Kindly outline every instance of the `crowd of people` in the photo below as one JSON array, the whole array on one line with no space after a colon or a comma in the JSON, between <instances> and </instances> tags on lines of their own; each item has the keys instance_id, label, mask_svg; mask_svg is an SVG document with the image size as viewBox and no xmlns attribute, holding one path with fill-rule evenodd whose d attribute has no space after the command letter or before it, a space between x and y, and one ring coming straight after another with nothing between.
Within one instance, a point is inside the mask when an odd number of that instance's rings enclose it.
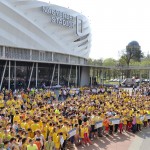
<instances>
[{"instance_id":1,"label":"crowd of people","mask_svg":"<svg viewBox=\"0 0 150 150\"><path fill-rule=\"evenodd\" d=\"M81 144L85 145L88 144L93 144L93 140L98 137L107 136L111 134L122 134L130 132L136 133L145 128L150 128L150 97L143 93L144 86L136 90L135 89L131 92L127 90L110 88L99 87L91 89L90 87L82 87L75 91L69 88L64 88L60 89L58 97L56 95L54 91L49 89L45 89L33 90L35 89L20 90L13 92L10 90L3 90L0 94L0 149L9 150L64 150L73 148L74 144L77 146ZM119 122L115 124L112 120L119 120ZM146 85L146 89L148 89L149 85ZM99 123L98 127L95 125Z\"/></svg>"}]
</instances>

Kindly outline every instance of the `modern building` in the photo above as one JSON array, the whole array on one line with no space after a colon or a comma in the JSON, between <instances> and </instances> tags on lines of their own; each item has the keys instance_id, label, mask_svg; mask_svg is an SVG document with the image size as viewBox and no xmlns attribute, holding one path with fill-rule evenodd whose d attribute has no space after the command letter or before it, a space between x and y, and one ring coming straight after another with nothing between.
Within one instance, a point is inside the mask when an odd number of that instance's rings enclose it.
<instances>
[{"instance_id":1,"label":"modern building","mask_svg":"<svg viewBox=\"0 0 150 150\"><path fill-rule=\"evenodd\" d=\"M85 85L89 84L89 67L86 67L87 59L89 55L91 43L91 35L89 23L87 18L81 14L77 12L70 9L47 3L35 0L2 0L0 3L0 71L0 89L4 87L9 89L13 89L23 87L40 87L43 83L47 86L56 85Z\"/></svg>"}]
</instances>

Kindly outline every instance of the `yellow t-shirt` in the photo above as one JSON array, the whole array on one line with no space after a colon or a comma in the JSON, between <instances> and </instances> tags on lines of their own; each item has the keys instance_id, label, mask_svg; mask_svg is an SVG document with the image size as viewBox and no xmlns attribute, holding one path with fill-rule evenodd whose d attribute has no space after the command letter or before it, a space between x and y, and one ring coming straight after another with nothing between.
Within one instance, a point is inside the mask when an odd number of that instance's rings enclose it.
<instances>
[{"instance_id":1,"label":"yellow t-shirt","mask_svg":"<svg viewBox=\"0 0 150 150\"><path fill-rule=\"evenodd\" d=\"M26 122L22 122L21 124L21 128L26 129L25 126L26 126Z\"/></svg>"},{"instance_id":2,"label":"yellow t-shirt","mask_svg":"<svg viewBox=\"0 0 150 150\"><path fill-rule=\"evenodd\" d=\"M40 129L40 125L37 123L35 123L31 125L32 132L34 132L39 129Z\"/></svg>"},{"instance_id":3,"label":"yellow t-shirt","mask_svg":"<svg viewBox=\"0 0 150 150\"><path fill-rule=\"evenodd\" d=\"M41 130L43 135L46 140L47 137L48 129L47 125L45 126L43 126L42 130Z\"/></svg>"},{"instance_id":4,"label":"yellow t-shirt","mask_svg":"<svg viewBox=\"0 0 150 150\"><path fill-rule=\"evenodd\" d=\"M4 100L0 100L0 108L4 107Z\"/></svg>"},{"instance_id":5,"label":"yellow t-shirt","mask_svg":"<svg viewBox=\"0 0 150 150\"><path fill-rule=\"evenodd\" d=\"M139 124L140 124L140 115L137 114L136 117L136 123Z\"/></svg>"},{"instance_id":6,"label":"yellow t-shirt","mask_svg":"<svg viewBox=\"0 0 150 150\"><path fill-rule=\"evenodd\" d=\"M63 126L61 130L61 131L63 134L63 139L66 140L67 136L67 127L65 126Z\"/></svg>"},{"instance_id":7,"label":"yellow t-shirt","mask_svg":"<svg viewBox=\"0 0 150 150\"><path fill-rule=\"evenodd\" d=\"M3 139L5 134L3 133L5 132L0 132L0 138Z\"/></svg>"},{"instance_id":8,"label":"yellow t-shirt","mask_svg":"<svg viewBox=\"0 0 150 150\"><path fill-rule=\"evenodd\" d=\"M8 100L6 103L7 106L11 106L13 103L13 101L12 100Z\"/></svg>"},{"instance_id":9,"label":"yellow t-shirt","mask_svg":"<svg viewBox=\"0 0 150 150\"><path fill-rule=\"evenodd\" d=\"M59 149L60 147L60 139L58 135L56 134L58 133L53 133L53 137L52 135L55 146L55 148Z\"/></svg>"},{"instance_id":10,"label":"yellow t-shirt","mask_svg":"<svg viewBox=\"0 0 150 150\"><path fill-rule=\"evenodd\" d=\"M13 121L17 121L15 122L20 123L20 116L19 115L15 115L13 119Z\"/></svg>"},{"instance_id":11,"label":"yellow t-shirt","mask_svg":"<svg viewBox=\"0 0 150 150\"><path fill-rule=\"evenodd\" d=\"M53 131L54 127L52 126L50 126L49 129L49 133L52 138L53 135Z\"/></svg>"},{"instance_id":12,"label":"yellow t-shirt","mask_svg":"<svg viewBox=\"0 0 150 150\"><path fill-rule=\"evenodd\" d=\"M123 119L123 124L126 125L127 125L127 118L125 116Z\"/></svg>"},{"instance_id":13,"label":"yellow t-shirt","mask_svg":"<svg viewBox=\"0 0 150 150\"><path fill-rule=\"evenodd\" d=\"M84 138L84 127L80 127L80 137L83 138Z\"/></svg>"},{"instance_id":14,"label":"yellow t-shirt","mask_svg":"<svg viewBox=\"0 0 150 150\"><path fill-rule=\"evenodd\" d=\"M30 131L28 133L28 137L33 138L34 138L34 132Z\"/></svg>"},{"instance_id":15,"label":"yellow t-shirt","mask_svg":"<svg viewBox=\"0 0 150 150\"><path fill-rule=\"evenodd\" d=\"M4 133L3 138L5 140L9 140L13 137L9 134L5 135Z\"/></svg>"},{"instance_id":16,"label":"yellow t-shirt","mask_svg":"<svg viewBox=\"0 0 150 150\"><path fill-rule=\"evenodd\" d=\"M88 133L89 132L88 127L84 127L84 133Z\"/></svg>"}]
</instances>

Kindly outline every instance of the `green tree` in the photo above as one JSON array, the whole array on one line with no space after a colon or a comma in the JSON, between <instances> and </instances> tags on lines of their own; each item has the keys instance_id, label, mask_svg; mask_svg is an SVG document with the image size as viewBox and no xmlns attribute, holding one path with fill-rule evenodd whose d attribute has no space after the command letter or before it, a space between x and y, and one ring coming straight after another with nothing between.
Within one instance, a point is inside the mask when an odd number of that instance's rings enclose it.
<instances>
[{"instance_id":1,"label":"green tree","mask_svg":"<svg viewBox=\"0 0 150 150\"><path fill-rule=\"evenodd\" d=\"M103 64L103 66L116 66L117 61L115 59L111 58L106 58L108 59L104 59Z\"/></svg>"},{"instance_id":2,"label":"green tree","mask_svg":"<svg viewBox=\"0 0 150 150\"><path fill-rule=\"evenodd\" d=\"M101 66L103 65L103 59L93 59L89 58L88 61L89 66L90 65L94 65Z\"/></svg>"},{"instance_id":3,"label":"green tree","mask_svg":"<svg viewBox=\"0 0 150 150\"><path fill-rule=\"evenodd\" d=\"M116 67L117 63L117 60L116 60L112 58L108 58L103 61L103 66L110 67L112 67L112 69L110 69L105 72L106 74L106 79L107 77L110 81L111 77L116 78L117 76L118 71L117 73L116 69L115 71L113 67Z\"/></svg>"},{"instance_id":4,"label":"green tree","mask_svg":"<svg viewBox=\"0 0 150 150\"><path fill-rule=\"evenodd\" d=\"M143 54L141 50L141 48L138 42L134 41L130 42L126 47L126 49L125 52L124 50L120 59L121 60L123 61L123 59L127 67L129 67L129 66L131 62L131 60L133 60L137 62L140 62L141 60L142 57L143 59ZM130 77L130 70L126 70L126 77Z\"/></svg>"},{"instance_id":5,"label":"green tree","mask_svg":"<svg viewBox=\"0 0 150 150\"><path fill-rule=\"evenodd\" d=\"M141 48L138 43L139 42L133 41L129 43L126 47L126 49L123 53L121 57L121 59L124 59L126 63L127 66L129 66L132 59L133 60L140 62L141 60L142 57L143 59L143 54L141 50Z\"/></svg>"}]
</instances>

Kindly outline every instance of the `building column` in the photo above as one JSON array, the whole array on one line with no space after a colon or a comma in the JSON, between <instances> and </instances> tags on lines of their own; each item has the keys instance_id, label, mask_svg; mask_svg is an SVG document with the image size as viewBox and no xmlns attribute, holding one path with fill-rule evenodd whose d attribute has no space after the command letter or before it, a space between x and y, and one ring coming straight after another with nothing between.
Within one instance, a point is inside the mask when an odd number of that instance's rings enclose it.
<instances>
[{"instance_id":1,"label":"building column","mask_svg":"<svg viewBox=\"0 0 150 150\"><path fill-rule=\"evenodd\" d=\"M99 76L98 74L99 83L100 85L101 81L101 71L102 70L98 69L98 72Z\"/></svg>"},{"instance_id":2,"label":"building column","mask_svg":"<svg viewBox=\"0 0 150 150\"><path fill-rule=\"evenodd\" d=\"M14 61L14 89L16 89L16 61Z\"/></svg>"},{"instance_id":3,"label":"building column","mask_svg":"<svg viewBox=\"0 0 150 150\"><path fill-rule=\"evenodd\" d=\"M36 63L36 89L38 86L38 63Z\"/></svg>"},{"instance_id":4,"label":"building column","mask_svg":"<svg viewBox=\"0 0 150 150\"><path fill-rule=\"evenodd\" d=\"M93 69L91 67L90 71L91 73L90 72L91 79L90 77L91 83L91 87L93 84Z\"/></svg>"},{"instance_id":5,"label":"building column","mask_svg":"<svg viewBox=\"0 0 150 150\"><path fill-rule=\"evenodd\" d=\"M96 82L98 85L98 68L96 68Z\"/></svg>"},{"instance_id":6,"label":"building column","mask_svg":"<svg viewBox=\"0 0 150 150\"><path fill-rule=\"evenodd\" d=\"M50 86L52 86L54 76L55 72L56 64L54 64L53 72L52 75L51 82Z\"/></svg>"},{"instance_id":7,"label":"building column","mask_svg":"<svg viewBox=\"0 0 150 150\"><path fill-rule=\"evenodd\" d=\"M8 90L10 90L10 77L11 65L11 61L9 59L9 66L8 79Z\"/></svg>"},{"instance_id":8,"label":"building column","mask_svg":"<svg viewBox=\"0 0 150 150\"><path fill-rule=\"evenodd\" d=\"M81 83L80 76L80 67L79 65L79 70L78 74L79 80L78 78L79 83L78 83L80 87L80 81Z\"/></svg>"},{"instance_id":9,"label":"building column","mask_svg":"<svg viewBox=\"0 0 150 150\"><path fill-rule=\"evenodd\" d=\"M60 73L60 64L58 64L58 81L57 85L60 85L60 77L59 79Z\"/></svg>"},{"instance_id":10,"label":"building column","mask_svg":"<svg viewBox=\"0 0 150 150\"><path fill-rule=\"evenodd\" d=\"M105 84L104 83L103 78L104 78L104 74L103 76L104 72L102 68L100 76L101 80L101 85Z\"/></svg>"},{"instance_id":11,"label":"building column","mask_svg":"<svg viewBox=\"0 0 150 150\"><path fill-rule=\"evenodd\" d=\"M70 69L68 80L68 87L69 87L71 75L72 70L72 66L71 64Z\"/></svg>"},{"instance_id":12,"label":"building column","mask_svg":"<svg viewBox=\"0 0 150 150\"><path fill-rule=\"evenodd\" d=\"M6 61L3 72L0 85L0 90L1 90L3 82L3 80L4 78L7 65L7 61Z\"/></svg>"},{"instance_id":13,"label":"building column","mask_svg":"<svg viewBox=\"0 0 150 150\"><path fill-rule=\"evenodd\" d=\"M31 80L34 67L34 63L33 63L30 75L28 86L29 89L30 85Z\"/></svg>"},{"instance_id":14,"label":"building column","mask_svg":"<svg viewBox=\"0 0 150 150\"><path fill-rule=\"evenodd\" d=\"M76 86L75 84L76 88L78 84L77 83L78 79L78 75L77 72L78 74L77 67L76 65L76 82L75 80Z\"/></svg>"},{"instance_id":15,"label":"building column","mask_svg":"<svg viewBox=\"0 0 150 150\"><path fill-rule=\"evenodd\" d=\"M94 69L90 68L90 85L92 88L93 76L93 70Z\"/></svg>"}]
</instances>

